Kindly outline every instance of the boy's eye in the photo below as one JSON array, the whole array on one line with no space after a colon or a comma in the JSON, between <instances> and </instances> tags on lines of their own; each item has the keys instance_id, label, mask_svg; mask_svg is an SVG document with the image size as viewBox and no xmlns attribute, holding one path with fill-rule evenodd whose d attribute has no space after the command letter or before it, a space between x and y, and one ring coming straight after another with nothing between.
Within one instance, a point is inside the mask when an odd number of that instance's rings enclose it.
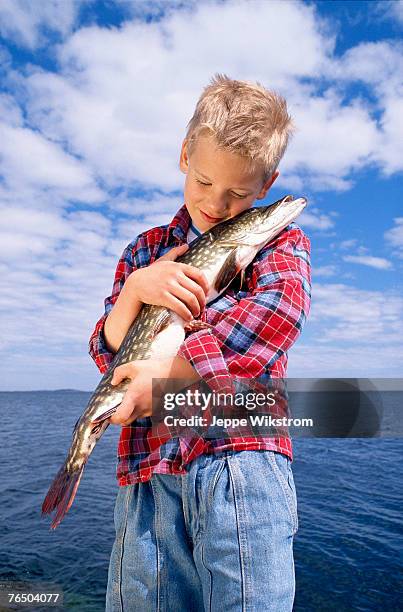
<instances>
[{"instance_id":1,"label":"boy's eye","mask_svg":"<svg viewBox=\"0 0 403 612\"><path fill-rule=\"evenodd\" d=\"M240 199L244 199L247 197L246 195L238 194L234 192L232 192L234 196L235 196ZM203 182L202 181L196 178L196 182L202 185L206 186L210 186L212 184Z\"/></svg>"},{"instance_id":2,"label":"boy's eye","mask_svg":"<svg viewBox=\"0 0 403 612\"><path fill-rule=\"evenodd\" d=\"M248 196L245 195L238 194L234 192L233 192L233 193L237 198L244 199Z\"/></svg>"}]
</instances>

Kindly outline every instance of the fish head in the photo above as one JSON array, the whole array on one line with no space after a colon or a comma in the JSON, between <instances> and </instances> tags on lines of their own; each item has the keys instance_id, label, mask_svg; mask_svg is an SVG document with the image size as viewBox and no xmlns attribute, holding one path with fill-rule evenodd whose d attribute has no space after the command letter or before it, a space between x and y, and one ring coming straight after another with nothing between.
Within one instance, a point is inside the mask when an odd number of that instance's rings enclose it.
<instances>
[{"instance_id":1,"label":"fish head","mask_svg":"<svg viewBox=\"0 0 403 612\"><path fill-rule=\"evenodd\" d=\"M289 195L271 205L256 207L247 210L230 220L216 226L214 231L220 232L219 241L226 243L232 243L237 246L254 247L256 253L259 250L275 237L293 221L300 214L307 204L307 200L303 197L294 199L292 195Z\"/></svg>"},{"instance_id":2,"label":"fish head","mask_svg":"<svg viewBox=\"0 0 403 612\"><path fill-rule=\"evenodd\" d=\"M306 206L307 201L303 197L296 199L291 196L287 196L271 205L251 208L228 220L215 226L209 233L217 252L224 252L225 258L222 264L218 257L217 261L220 265L213 283L211 293L207 296L210 301L222 292L239 272L244 271L253 260L258 252L292 222Z\"/></svg>"},{"instance_id":3,"label":"fish head","mask_svg":"<svg viewBox=\"0 0 403 612\"><path fill-rule=\"evenodd\" d=\"M292 222L296 219L306 206L307 202L306 198L302 197L294 199L291 194L271 205L256 208L257 212L257 218L255 222L256 228L251 228L250 233L256 235L257 240L259 240L259 234L265 244L276 236Z\"/></svg>"}]
</instances>

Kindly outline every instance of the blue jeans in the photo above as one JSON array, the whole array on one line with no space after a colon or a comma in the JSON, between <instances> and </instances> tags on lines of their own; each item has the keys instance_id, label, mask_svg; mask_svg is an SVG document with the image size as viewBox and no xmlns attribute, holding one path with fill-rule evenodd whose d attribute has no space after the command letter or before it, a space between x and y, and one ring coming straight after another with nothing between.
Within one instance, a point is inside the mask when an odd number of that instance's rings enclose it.
<instances>
[{"instance_id":1,"label":"blue jeans","mask_svg":"<svg viewBox=\"0 0 403 612\"><path fill-rule=\"evenodd\" d=\"M106 603L106 612L266 612L288 612L292 610L295 591L295 578L293 552L293 537L298 529L297 502L290 458L270 450L242 451L225 451L220 454L199 456L188 465L186 475L169 475L155 474L148 482L119 487L115 509L116 537L110 558Z\"/></svg>"}]
</instances>

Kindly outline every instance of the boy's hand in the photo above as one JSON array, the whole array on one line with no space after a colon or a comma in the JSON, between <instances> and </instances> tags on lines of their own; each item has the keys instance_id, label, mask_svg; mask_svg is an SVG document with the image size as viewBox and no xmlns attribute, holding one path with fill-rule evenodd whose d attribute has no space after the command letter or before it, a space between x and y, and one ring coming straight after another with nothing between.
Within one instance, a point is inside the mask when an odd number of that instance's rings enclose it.
<instances>
[{"instance_id":1,"label":"boy's hand","mask_svg":"<svg viewBox=\"0 0 403 612\"><path fill-rule=\"evenodd\" d=\"M138 269L129 276L135 296L143 303L168 307L187 322L199 316L205 307L206 301L205 297L209 289L208 282L204 274L195 267L173 261L187 251L189 245L185 244L173 248L148 267Z\"/></svg>"},{"instance_id":2,"label":"boy's hand","mask_svg":"<svg viewBox=\"0 0 403 612\"><path fill-rule=\"evenodd\" d=\"M123 426L128 425L136 419L152 415L152 388L153 378L159 378L163 379L174 378L178 378L181 382L185 379L191 383L199 380L199 375L187 361L179 357L174 358L141 360L136 360L122 365L115 368L111 383L114 385L118 384L125 379L131 379L129 386L123 399L117 410L109 420L113 424L118 424Z\"/></svg>"},{"instance_id":3,"label":"boy's hand","mask_svg":"<svg viewBox=\"0 0 403 612\"><path fill-rule=\"evenodd\" d=\"M115 385L127 378L132 380L121 403L116 411L110 419L110 423L125 426L131 423L136 419L152 415L152 377L147 367L142 369L142 365L148 365L147 361L134 361L115 368L111 383Z\"/></svg>"}]
</instances>

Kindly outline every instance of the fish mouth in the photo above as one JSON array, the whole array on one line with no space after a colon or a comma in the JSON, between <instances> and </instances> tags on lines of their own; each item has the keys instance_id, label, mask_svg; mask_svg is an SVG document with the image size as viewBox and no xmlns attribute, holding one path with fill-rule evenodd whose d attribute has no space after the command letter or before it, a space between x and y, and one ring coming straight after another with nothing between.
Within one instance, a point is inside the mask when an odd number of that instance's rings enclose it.
<instances>
[{"instance_id":1,"label":"fish mouth","mask_svg":"<svg viewBox=\"0 0 403 612\"><path fill-rule=\"evenodd\" d=\"M262 219L260 229L257 229L253 232L257 235L265 234L268 230L266 223L269 224L270 233L273 229L279 231L280 226L285 227L299 216L299 215L306 206L307 202L306 198L302 197L294 199L293 196L288 195L274 205L268 206ZM273 235L276 234L274 230Z\"/></svg>"},{"instance_id":2,"label":"fish mouth","mask_svg":"<svg viewBox=\"0 0 403 612\"><path fill-rule=\"evenodd\" d=\"M205 220L211 223L218 223L224 220L227 217L216 218L218 217L213 217L204 212L203 210L199 209L202 216Z\"/></svg>"},{"instance_id":3,"label":"fish mouth","mask_svg":"<svg viewBox=\"0 0 403 612\"><path fill-rule=\"evenodd\" d=\"M288 195L281 200L280 200L274 205L269 206L267 209L267 217L270 217L274 214L283 212L285 217L289 215L290 217L298 216L294 213L298 208L300 213L305 207L307 203L307 199L304 197L295 198L291 195Z\"/></svg>"}]
</instances>

